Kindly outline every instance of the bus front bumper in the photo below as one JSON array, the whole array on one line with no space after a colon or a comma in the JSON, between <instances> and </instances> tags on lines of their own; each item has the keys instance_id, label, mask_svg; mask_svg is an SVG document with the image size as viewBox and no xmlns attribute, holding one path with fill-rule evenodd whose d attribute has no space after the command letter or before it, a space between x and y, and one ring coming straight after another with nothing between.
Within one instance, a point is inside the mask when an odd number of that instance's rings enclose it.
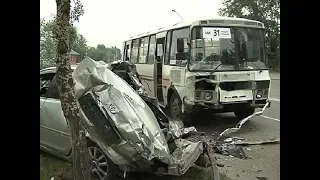
<instances>
[{"instance_id":1,"label":"bus front bumper","mask_svg":"<svg viewBox=\"0 0 320 180\"><path fill-rule=\"evenodd\" d=\"M268 103L267 108L270 108L271 106L271 101L270 101L266 99L262 101L261 100L257 101L244 101L240 102L222 103L212 103L198 102L187 100L185 97L183 100L184 107L183 108L183 112L192 112L197 111L201 109L206 109L215 110L223 112L231 112L233 107L233 106L241 104L245 105L249 105L252 108L263 108Z\"/></svg>"}]
</instances>

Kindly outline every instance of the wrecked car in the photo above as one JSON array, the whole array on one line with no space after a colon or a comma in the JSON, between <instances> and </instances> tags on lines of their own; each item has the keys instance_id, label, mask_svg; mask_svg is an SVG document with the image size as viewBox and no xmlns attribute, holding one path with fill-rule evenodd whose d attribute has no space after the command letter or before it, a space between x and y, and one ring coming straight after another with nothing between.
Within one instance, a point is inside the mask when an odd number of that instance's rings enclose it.
<instances>
[{"instance_id":1,"label":"wrecked car","mask_svg":"<svg viewBox=\"0 0 320 180\"><path fill-rule=\"evenodd\" d=\"M126 62L117 62L110 64L95 61L87 57L78 64L73 73L75 84L75 95L80 111L82 123L87 131L89 152L91 159L91 171L95 179L106 180L126 177L126 173L137 172L146 172L163 175L181 176L195 163L199 165L209 163L200 163L209 159L215 170L214 176L218 175L215 163L203 133L199 133L194 127L185 128L182 121L168 118L159 106L157 99L150 97L142 84L134 65ZM55 68L49 68L40 71L40 148L44 150L67 160L72 158L71 154L70 133L61 109L56 82Z\"/></svg>"}]
</instances>

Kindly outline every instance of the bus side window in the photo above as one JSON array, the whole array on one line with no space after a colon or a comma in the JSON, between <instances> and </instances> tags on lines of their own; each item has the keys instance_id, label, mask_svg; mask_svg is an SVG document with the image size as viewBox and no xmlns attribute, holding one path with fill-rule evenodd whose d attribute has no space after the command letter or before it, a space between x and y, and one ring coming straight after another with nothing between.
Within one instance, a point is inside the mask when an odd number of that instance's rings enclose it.
<instances>
[{"instance_id":1,"label":"bus side window","mask_svg":"<svg viewBox=\"0 0 320 180\"><path fill-rule=\"evenodd\" d=\"M136 39L132 41L131 56L130 61L133 63L137 63L138 58L139 44L139 39Z\"/></svg>"},{"instance_id":2,"label":"bus side window","mask_svg":"<svg viewBox=\"0 0 320 180\"><path fill-rule=\"evenodd\" d=\"M126 42L124 42L123 45L123 55L122 60L125 61L126 59L127 50L126 47Z\"/></svg>"},{"instance_id":3,"label":"bus side window","mask_svg":"<svg viewBox=\"0 0 320 180\"><path fill-rule=\"evenodd\" d=\"M126 54L125 61L130 61L130 51L131 47L130 49L131 41L127 41L129 42L126 42L126 48L125 46L126 50Z\"/></svg>"},{"instance_id":4,"label":"bus side window","mask_svg":"<svg viewBox=\"0 0 320 180\"><path fill-rule=\"evenodd\" d=\"M148 60L147 53L148 53L149 37L144 37L146 38L141 38L140 41L139 56L138 62L136 63L142 64L146 64Z\"/></svg>"},{"instance_id":5,"label":"bus side window","mask_svg":"<svg viewBox=\"0 0 320 180\"><path fill-rule=\"evenodd\" d=\"M171 37L172 31L170 31L167 33L166 40L166 44L165 59L164 64L167 65L169 64L170 49Z\"/></svg>"},{"instance_id":6,"label":"bus side window","mask_svg":"<svg viewBox=\"0 0 320 180\"><path fill-rule=\"evenodd\" d=\"M131 41L128 41L124 43L124 56L123 61L130 61L130 47Z\"/></svg>"},{"instance_id":7,"label":"bus side window","mask_svg":"<svg viewBox=\"0 0 320 180\"><path fill-rule=\"evenodd\" d=\"M176 58L178 53L177 48L177 42L178 38L183 38L184 42L184 53L186 53L188 52L189 32L190 31L189 28L184 28L182 29L174 30L172 34L172 38L170 52L170 57L169 64L172 65L180 65L177 60ZM183 64L185 64L184 62Z\"/></svg>"},{"instance_id":8,"label":"bus side window","mask_svg":"<svg viewBox=\"0 0 320 180\"><path fill-rule=\"evenodd\" d=\"M153 64L155 57L156 43L156 39L155 35L151 36L150 39L149 51L148 56L149 56L148 59L148 64Z\"/></svg>"}]
</instances>

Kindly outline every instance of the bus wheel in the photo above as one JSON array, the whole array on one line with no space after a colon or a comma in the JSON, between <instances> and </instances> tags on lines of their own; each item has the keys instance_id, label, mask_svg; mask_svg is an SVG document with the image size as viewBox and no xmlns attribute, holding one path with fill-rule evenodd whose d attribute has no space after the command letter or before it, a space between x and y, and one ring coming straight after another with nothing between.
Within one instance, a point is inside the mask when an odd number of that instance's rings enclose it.
<instances>
[{"instance_id":1,"label":"bus wheel","mask_svg":"<svg viewBox=\"0 0 320 180\"><path fill-rule=\"evenodd\" d=\"M176 120L182 120L185 126L186 125L190 125L192 120L192 118L191 113L182 113L182 103L178 96L177 97L176 93L173 93L170 98L169 105L169 113L170 117Z\"/></svg>"},{"instance_id":2,"label":"bus wheel","mask_svg":"<svg viewBox=\"0 0 320 180\"><path fill-rule=\"evenodd\" d=\"M247 107L239 108L241 107L237 108L234 112L235 116L240 120L241 120L253 114L255 110L255 108Z\"/></svg>"}]
</instances>

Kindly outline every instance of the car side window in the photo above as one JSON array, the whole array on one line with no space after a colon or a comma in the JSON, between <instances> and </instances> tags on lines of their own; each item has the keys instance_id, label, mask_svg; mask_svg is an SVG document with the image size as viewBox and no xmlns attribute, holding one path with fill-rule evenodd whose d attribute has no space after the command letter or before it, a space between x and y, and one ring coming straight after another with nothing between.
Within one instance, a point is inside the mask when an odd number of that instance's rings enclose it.
<instances>
[{"instance_id":1,"label":"car side window","mask_svg":"<svg viewBox=\"0 0 320 180\"><path fill-rule=\"evenodd\" d=\"M51 80L47 80L40 77L40 88L43 87L49 87L50 81Z\"/></svg>"},{"instance_id":2,"label":"car side window","mask_svg":"<svg viewBox=\"0 0 320 180\"><path fill-rule=\"evenodd\" d=\"M47 92L52 80L55 75L55 73L47 73L45 74L41 74L40 77L40 97L46 97Z\"/></svg>"},{"instance_id":3,"label":"car side window","mask_svg":"<svg viewBox=\"0 0 320 180\"><path fill-rule=\"evenodd\" d=\"M46 95L48 99L49 98L57 99L59 100L60 98L58 88L57 79L57 75L55 75L52 80L50 84Z\"/></svg>"}]
</instances>

